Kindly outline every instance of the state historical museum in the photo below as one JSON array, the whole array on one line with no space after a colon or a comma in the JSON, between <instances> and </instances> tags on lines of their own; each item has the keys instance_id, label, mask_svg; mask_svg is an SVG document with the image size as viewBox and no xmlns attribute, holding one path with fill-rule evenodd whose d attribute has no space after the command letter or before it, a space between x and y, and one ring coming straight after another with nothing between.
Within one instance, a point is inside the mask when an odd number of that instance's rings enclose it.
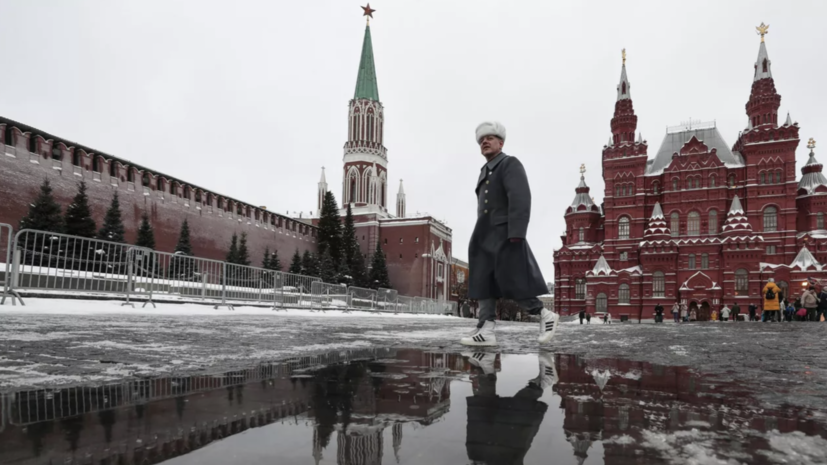
<instances>
[{"instance_id":1,"label":"state historical museum","mask_svg":"<svg viewBox=\"0 0 827 465\"><path fill-rule=\"evenodd\" d=\"M669 129L653 158L649 158L647 141L636 135L637 122L624 57L609 143L602 148L602 164L605 188L603 205L594 204L583 174L573 202L565 211L566 229L561 248L554 252L556 306L562 314L575 314L584 309L591 313L609 311L617 320L651 318L658 302L668 310L675 301L681 301L698 312L698 319L707 319L711 311L737 302L744 311L751 302L761 307L763 286L771 276L789 297L799 296L808 279L827 278L827 233L824 216L827 209L827 180L814 156L815 141L809 140L810 157L797 180L795 153L800 141L798 122L777 115L782 98L776 90L764 37L768 29L762 23L760 46L750 94L745 107L748 118L746 127L736 135L730 147L713 123L691 123Z\"/></svg>"}]
</instances>

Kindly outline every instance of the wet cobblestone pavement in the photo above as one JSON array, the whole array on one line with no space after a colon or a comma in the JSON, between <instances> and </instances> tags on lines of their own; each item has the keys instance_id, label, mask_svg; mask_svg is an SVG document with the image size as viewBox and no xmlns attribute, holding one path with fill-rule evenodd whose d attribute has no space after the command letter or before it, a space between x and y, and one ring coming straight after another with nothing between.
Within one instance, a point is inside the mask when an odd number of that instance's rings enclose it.
<instances>
[{"instance_id":1,"label":"wet cobblestone pavement","mask_svg":"<svg viewBox=\"0 0 827 465\"><path fill-rule=\"evenodd\" d=\"M0 432L0 463L158 463L176 456L170 463L321 463L398 463L414 463L641 463L827 463L825 325L816 323L739 323L562 325L551 345L537 348L535 324L503 322L498 325L499 347L469 358L457 341L474 323L456 318L408 318L352 314L343 316L284 313L181 315L112 314L68 315L15 314L4 310L0 332L0 389L3 393L3 428ZM552 360L554 379L537 378L543 360Z\"/></svg>"}]
</instances>

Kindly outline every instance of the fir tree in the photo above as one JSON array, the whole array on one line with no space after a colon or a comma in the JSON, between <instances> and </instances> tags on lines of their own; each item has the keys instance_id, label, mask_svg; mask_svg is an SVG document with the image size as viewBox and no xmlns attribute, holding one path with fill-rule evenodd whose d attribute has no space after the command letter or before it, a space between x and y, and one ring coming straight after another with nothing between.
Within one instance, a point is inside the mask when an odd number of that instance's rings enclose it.
<instances>
[{"instance_id":1,"label":"fir tree","mask_svg":"<svg viewBox=\"0 0 827 465\"><path fill-rule=\"evenodd\" d=\"M376 250L373 256L371 268L369 277L370 285L369 287L373 289L384 288L390 289L391 287L386 262L385 255L381 248L381 244L377 242Z\"/></svg>"},{"instance_id":2,"label":"fir tree","mask_svg":"<svg viewBox=\"0 0 827 465\"><path fill-rule=\"evenodd\" d=\"M270 270L270 257L269 246L266 246L265 249L263 257L262 262L261 268Z\"/></svg>"},{"instance_id":3,"label":"fir tree","mask_svg":"<svg viewBox=\"0 0 827 465\"><path fill-rule=\"evenodd\" d=\"M336 266L331 256L329 249L325 249L321 256L319 266L319 272L318 277L320 277L323 282L332 284L336 283L337 277L338 275Z\"/></svg>"},{"instance_id":4,"label":"fir tree","mask_svg":"<svg viewBox=\"0 0 827 465\"><path fill-rule=\"evenodd\" d=\"M237 264L245 266L250 266L251 263L247 243L247 232L242 232L239 242L238 251Z\"/></svg>"},{"instance_id":5,"label":"fir tree","mask_svg":"<svg viewBox=\"0 0 827 465\"><path fill-rule=\"evenodd\" d=\"M174 256L170 264L170 276L176 279L187 280L193 279L197 270L194 261L190 258L192 255L192 249L188 221L185 219L182 225L178 242L175 248Z\"/></svg>"},{"instance_id":6,"label":"fir tree","mask_svg":"<svg viewBox=\"0 0 827 465\"><path fill-rule=\"evenodd\" d=\"M278 251L274 250L270 256L268 269L276 271L282 271L282 266L278 255Z\"/></svg>"},{"instance_id":7,"label":"fir tree","mask_svg":"<svg viewBox=\"0 0 827 465\"><path fill-rule=\"evenodd\" d=\"M294 274L302 274L302 258L297 248L292 258L291 264L289 268L288 272Z\"/></svg>"},{"instance_id":8,"label":"fir tree","mask_svg":"<svg viewBox=\"0 0 827 465\"><path fill-rule=\"evenodd\" d=\"M82 180L78 185L78 191L72 202L66 209L64 224L64 232L69 235L87 238L95 238L96 226L94 219L91 216L91 210L89 204L89 200L86 191L86 184Z\"/></svg>"},{"instance_id":9,"label":"fir tree","mask_svg":"<svg viewBox=\"0 0 827 465\"><path fill-rule=\"evenodd\" d=\"M103 224L97 236L100 239L109 241L122 243L125 242L124 233L124 229L117 191L113 195L110 206L106 213ZM153 239L153 249L154 247L154 237Z\"/></svg>"},{"instance_id":10,"label":"fir tree","mask_svg":"<svg viewBox=\"0 0 827 465\"><path fill-rule=\"evenodd\" d=\"M353 264L350 270L352 278L352 285L359 287L367 288L370 284L369 282L367 266L365 261L365 257L361 252L357 252L356 256L353 260Z\"/></svg>"},{"instance_id":11,"label":"fir tree","mask_svg":"<svg viewBox=\"0 0 827 465\"><path fill-rule=\"evenodd\" d=\"M44 180L40 188L40 192L34 203L30 204L28 214L21 219L19 226L20 229L30 229L54 232L63 232L63 219L61 213L61 208L54 198L52 189L48 180Z\"/></svg>"},{"instance_id":12,"label":"fir tree","mask_svg":"<svg viewBox=\"0 0 827 465\"><path fill-rule=\"evenodd\" d=\"M337 269L337 275L335 283L349 285L353 285L353 279L351 271L343 254Z\"/></svg>"},{"instance_id":13,"label":"fir tree","mask_svg":"<svg viewBox=\"0 0 827 465\"><path fill-rule=\"evenodd\" d=\"M227 263L236 264L238 263L238 247L237 240L238 238L236 233L233 233L230 246L225 260Z\"/></svg>"},{"instance_id":14,"label":"fir tree","mask_svg":"<svg viewBox=\"0 0 827 465\"><path fill-rule=\"evenodd\" d=\"M332 259L334 264L338 264L341 257L342 241L342 227L335 198L332 192L328 191L325 194L318 224L318 254L323 254L325 250L329 250Z\"/></svg>"},{"instance_id":15,"label":"fir tree","mask_svg":"<svg viewBox=\"0 0 827 465\"><path fill-rule=\"evenodd\" d=\"M142 215L141 223L137 235L136 246L148 248L154 250L155 248L155 243L154 232L149 220L149 217L145 211ZM115 201L113 198L113 205Z\"/></svg>"},{"instance_id":16,"label":"fir tree","mask_svg":"<svg viewBox=\"0 0 827 465\"><path fill-rule=\"evenodd\" d=\"M310 252L306 250L302 256L301 262L302 264L302 270L301 274L308 276L319 277L319 272L317 264L316 264L313 256Z\"/></svg>"},{"instance_id":17,"label":"fir tree","mask_svg":"<svg viewBox=\"0 0 827 465\"><path fill-rule=\"evenodd\" d=\"M342 232L342 255L344 266L340 266L340 271L350 276L347 284L362 287L367 286L367 272L364 258L357 240L355 225L350 204L348 204L347 211Z\"/></svg>"}]
</instances>

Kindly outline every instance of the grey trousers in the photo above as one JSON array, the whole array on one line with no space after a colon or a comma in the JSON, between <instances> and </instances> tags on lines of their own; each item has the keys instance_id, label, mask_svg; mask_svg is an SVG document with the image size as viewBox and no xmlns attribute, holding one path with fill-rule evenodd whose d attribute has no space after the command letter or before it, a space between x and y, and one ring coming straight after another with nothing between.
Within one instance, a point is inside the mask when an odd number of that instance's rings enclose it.
<instances>
[{"instance_id":1,"label":"grey trousers","mask_svg":"<svg viewBox=\"0 0 827 465\"><path fill-rule=\"evenodd\" d=\"M477 327L481 328L486 321L495 321L496 317L496 305L497 299L490 298L492 299L483 299L479 300L479 319ZM543 303L538 298L534 297L532 298L514 300L521 308L528 311L532 315L537 315L543 310Z\"/></svg>"}]
</instances>

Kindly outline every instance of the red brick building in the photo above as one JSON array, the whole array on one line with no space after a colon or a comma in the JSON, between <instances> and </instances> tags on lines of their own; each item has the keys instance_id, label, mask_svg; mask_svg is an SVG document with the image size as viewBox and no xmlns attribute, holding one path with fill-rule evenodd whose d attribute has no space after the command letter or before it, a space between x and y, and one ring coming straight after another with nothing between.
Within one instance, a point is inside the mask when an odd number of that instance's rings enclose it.
<instances>
[{"instance_id":1,"label":"red brick building","mask_svg":"<svg viewBox=\"0 0 827 465\"><path fill-rule=\"evenodd\" d=\"M427 214L408 216L406 210L406 199L401 179L396 199L395 216L388 207L388 158L384 140L384 109L379 97L370 27L366 26L355 92L348 106L348 138L344 145L341 198L342 206L340 213L345 216L347 205L351 205L357 228L357 236L362 252L370 258L379 242L386 255L391 284L401 295L420 296L449 301L452 242L452 230L443 223ZM321 210L323 196L328 189L324 168L318 186L317 211Z\"/></svg>"},{"instance_id":2,"label":"red brick building","mask_svg":"<svg viewBox=\"0 0 827 465\"><path fill-rule=\"evenodd\" d=\"M26 215L30 203L35 199L44 180L50 180L57 201L65 208L76 194L78 181L86 182L92 213L97 225L101 225L114 193L118 193L125 229L126 242L134 243L143 213L147 213L154 229L157 250L172 252L176 246L182 223L186 219L189 224L194 255L199 257L224 260L233 234L247 232L251 261L260 266L265 247L277 251L285 268L295 250L316 250L316 228L266 209L190 183L182 179L50 134L24 124L0 117L0 199L0 223L9 223L16 229L21 218Z\"/></svg>"},{"instance_id":3,"label":"red brick building","mask_svg":"<svg viewBox=\"0 0 827 465\"><path fill-rule=\"evenodd\" d=\"M602 150L602 170L605 186L603 205L595 205L583 174L573 202L565 211L566 227L562 247L554 252L556 307L564 314L610 311L616 318L651 318L658 302L668 308L678 299L698 311L699 320L707 318L711 310L737 302L744 310L750 303L761 304L763 286L771 276L791 297L801 294L801 286L808 278L827 277L820 264L827 263L827 233L823 219L827 205L827 181L814 154L814 140L809 144L810 156L798 181L794 155L799 142L799 125L788 116L779 120L780 99L771 72L771 64L762 35L749 98L746 104L747 126L734 137L735 143L729 146L714 124L692 122L668 129L653 159L648 157L648 142L636 134L637 124L624 57L609 141Z\"/></svg>"}]
</instances>

